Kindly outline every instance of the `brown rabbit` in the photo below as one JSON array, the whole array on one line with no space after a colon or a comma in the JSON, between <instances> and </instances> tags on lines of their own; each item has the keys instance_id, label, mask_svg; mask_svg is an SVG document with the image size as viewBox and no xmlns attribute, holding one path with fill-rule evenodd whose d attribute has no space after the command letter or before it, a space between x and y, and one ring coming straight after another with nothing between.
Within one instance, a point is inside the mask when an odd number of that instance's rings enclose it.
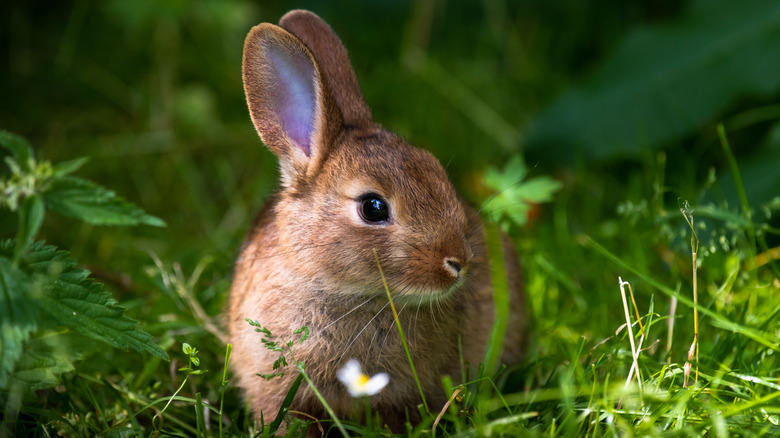
<instances>
[{"instance_id":1,"label":"brown rabbit","mask_svg":"<svg viewBox=\"0 0 780 438\"><path fill-rule=\"evenodd\" d=\"M307 325L311 337L293 348L293 359L305 362L307 374L339 417L348 418L353 411L349 394L335 374L351 358L356 358L368 373L388 372L389 386L369 399L373 408L393 430L401 430L407 418L417 422L420 396L399 336L373 253L374 248L387 279L422 388L431 409L439 410L447 400L440 379L447 374L458 382L462 373L461 353L467 366L476 367L484 358L495 314L483 228L477 214L460 200L439 162L429 153L412 146L374 122L340 39L325 22L311 12L298 10L287 13L277 26L265 22L251 29L244 46L243 79L250 115L262 140L280 160L281 187L257 217L238 260L230 299L229 328L234 351L231 363L254 413L268 421L274 418L297 373L291 369L283 376L266 381L255 374L270 373L278 354L264 348L259 334L244 319L257 320L275 335L290 339L294 330ZM513 248L505 238L504 251L511 296L511 310L502 361L511 365L522 357L527 324L518 264ZM321 419L328 415L309 387L303 384L290 408Z\"/></svg>"}]
</instances>

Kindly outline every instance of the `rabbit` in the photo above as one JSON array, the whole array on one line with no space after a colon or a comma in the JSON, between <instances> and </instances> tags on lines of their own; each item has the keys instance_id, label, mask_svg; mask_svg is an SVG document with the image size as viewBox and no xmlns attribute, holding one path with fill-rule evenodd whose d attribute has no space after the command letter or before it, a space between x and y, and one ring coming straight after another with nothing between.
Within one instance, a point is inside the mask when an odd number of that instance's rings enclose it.
<instances>
[{"instance_id":1,"label":"rabbit","mask_svg":"<svg viewBox=\"0 0 780 438\"><path fill-rule=\"evenodd\" d=\"M414 147L376 123L360 89L343 44L329 25L311 11L295 10L284 15L278 26L264 22L251 29L245 41L243 56L243 82L251 119L263 143L279 158L280 187L257 216L237 259L228 307L229 336L234 347L231 363L235 378L255 416L269 423L276 415L297 373L291 366L279 368L285 375L267 380L256 375L271 372L279 353L264 348L262 337L245 319L256 320L282 340L293 339L293 331L306 325L310 337L294 347L286 358L304 362L307 375L340 419L357 418L348 390L337 378L337 373L351 358L357 359L369 375L383 371L389 375L388 387L369 398L372 408L393 431L402 431L407 421L421 421L418 406L422 401L391 310L379 266L385 275L423 392L431 410L436 413L448 400L440 382L445 374L460 382L463 366L475 368L484 359L495 316L483 225L477 213L460 199L439 161L430 153ZM518 258L508 238L502 238L510 293L510 316L501 360L507 365L521 361L527 336L527 317ZM321 420L329 416L309 386L303 383L289 408Z\"/></svg>"}]
</instances>

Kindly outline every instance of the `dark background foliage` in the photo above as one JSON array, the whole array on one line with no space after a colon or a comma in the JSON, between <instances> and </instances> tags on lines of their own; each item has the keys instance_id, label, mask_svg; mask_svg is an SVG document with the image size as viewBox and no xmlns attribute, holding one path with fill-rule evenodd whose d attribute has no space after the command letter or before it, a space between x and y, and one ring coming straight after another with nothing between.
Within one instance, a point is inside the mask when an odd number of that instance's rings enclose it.
<instances>
[{"instance_id":1,"label":"dark background foliage","mask_svg":"<svg viewBox=\"0 0 780 438\"><path fill-rule=\"evenodd\" d=\"M748 197L757 209L778 195L780 184L780 50L780 7L773 0L618 1L534 0L512 1L267 1L147 0L63 1L21 0L0 5L0 128L19 133L35 145L37 157L57 162L85 155L91 159L78 174L111 188L168 223L168 227L101 228L49 215L38 238L67 250L114 291L114 295L166 348L186 340L213 357L203 359L209 369L220 370L223 345L183 301L172 296L164 275L199 280L190 288L207 315L218 321L224 305L234 258L253 216L277 183L276 160L261 144L248 117L241 82L241 54L245 33L258 22L276 22L288 9L305 8L320 14L340 34L377 121L438 156L461 192L477 206L493 194L482 182L483 171L521 153L533 175L550 174L564 183L564 190L524 228L513 231L526 257L536 330L569 339L575 332L597 339L613 332L622 309L602 291L615 277L578 242L583 232L596 237L649 271L675 274L687 270L669 257L685 259L684 221L668 219L682 199L735 207L738 201L714 127L724 121L743 174ZM81 372L127 373L138 353L97 352L113 365L84 362ZM0 211L0 238L12 237L16 219ZM135 386L154 380L154 364L146 366ZM542 336L539 345L554 342Z\"/></svg>"}]
</instances>

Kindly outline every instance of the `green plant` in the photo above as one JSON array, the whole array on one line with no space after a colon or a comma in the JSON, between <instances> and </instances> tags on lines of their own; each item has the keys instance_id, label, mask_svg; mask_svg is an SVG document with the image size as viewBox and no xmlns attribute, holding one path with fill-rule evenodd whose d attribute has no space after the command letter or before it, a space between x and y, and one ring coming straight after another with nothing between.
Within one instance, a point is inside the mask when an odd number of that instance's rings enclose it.
<instances>
[{"instance_id":1,"label":"green plant","mask_svg":"<svg viewBox=\"0 0 780 438\"><path fill-rule=\"evenodd\" d=\"M2 325L0 336L0 399L5 401L5 419L15 419L24 397L30 395L33 390L49 388L57 384L61 374L74 371L74 363L95 351L95 340L123 350L130 349L168 360L166 352L151 340L152 336L139 328L137 322L123 315L125 310L115 302L102 284L93 281L86 270L77 267L77 262L68 256L68 252L34 240L48 210L100 225L127 225L144 224L163 227L163 222L99 185L71 175L87 160L79 159L57 164L36 160L31 147L22 137L0 130L0 145L11 153L4 159L11 175L3 175L0 181L0 206L18 215L18 226L15 238L0 241L0 318Z\"/></svg>"},{"instance_id":2,"label":"green plant","mask_svg":"<svg viewBox=\"0 0 780 438\"><path fill-rule=\"evenodd\" d=\"M547 176L538 176L528 179L528 170L521 155L513 155L501 171L493 167L488 168L484 175L485 184L497 193L484 204L483 210L492 221L499 224L505 232L509 232L512 227L523 227L527 223L531 210L538 204L551 201L553 194L561 189L561 183Z\"/></svg>"},{"instance_id":3,"label":"green plant","mask_svg":"<svg viewBox=\"0 0 780 438\"><path fill-rule=\"evenodd\" d=\"M290 405L302 380L306 381L312 391L322 404L343 436L349 436L341 421L335 414L314 383L306 372L305 362L295 360L293 348L296 343L300 344L308 338L309 332L308 327L304 326L294 331L290 339L279 338L257 321L246 319L247 323L255 328L256 332L262 334L261 342L264 348L279 354L278 359L274 361L273 366L274 371L292 364L294 369L298 374L286 396L274 420L267 425L262 424L263 436L274 436L284 420L295 420L287 416ZM284 375L284 371L267 374L256 374L266 380ZM287 431L288 436L295 432L294 428ZM293 337L299 334L297 342ZM286 357L290 357L289 363Z\"/></svg>"},{"instance_id":4,"label":"green plant","mask_svg":"<svg viewBox=\"0 0 780 438\"><path fill-rule=\"evenodd\" d=\"M191 375L199 375L207 373L209 371L207 370L194 369L200 365L200 360L197 356L198 350L186 342L182 344L182 351L188 358L188 365L177 370L185 373L185 377L179 387L172 396L169 397L166 404L153 418L153 424L157 427L155 420L161 417L173 400L174 401L177 397L178 393L182 390ZM198 409L198 407L202 407L202 403L200 400L200 392L196 396L196 412L199 414L202 409ZM203 430L202 423L202 415L201 415L197 415L197 423L199 434Z\"/></svg>"}]
</instances>

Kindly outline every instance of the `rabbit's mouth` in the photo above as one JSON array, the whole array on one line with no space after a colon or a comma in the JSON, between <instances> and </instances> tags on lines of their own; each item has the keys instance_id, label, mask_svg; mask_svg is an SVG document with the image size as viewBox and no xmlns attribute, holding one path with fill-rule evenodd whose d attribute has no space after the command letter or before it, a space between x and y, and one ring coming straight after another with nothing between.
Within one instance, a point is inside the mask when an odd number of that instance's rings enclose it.
<instances>
[{"instance_id":1,"label":"rabbit's mouth","mask_svg":"<svg viewBox=\"0 0 780 438\"><path fill-rule=\"evenodd\" d=\"M448 286L442 287L436 287L430 284L422 285L403 285L397 288L390 288L390 292L393 298L398 300L401 304L420 304L439 303L448 300L461 290L466 281L466 270L464 267L458 276L456 281Z\"/></svg>"}]
</instances>

